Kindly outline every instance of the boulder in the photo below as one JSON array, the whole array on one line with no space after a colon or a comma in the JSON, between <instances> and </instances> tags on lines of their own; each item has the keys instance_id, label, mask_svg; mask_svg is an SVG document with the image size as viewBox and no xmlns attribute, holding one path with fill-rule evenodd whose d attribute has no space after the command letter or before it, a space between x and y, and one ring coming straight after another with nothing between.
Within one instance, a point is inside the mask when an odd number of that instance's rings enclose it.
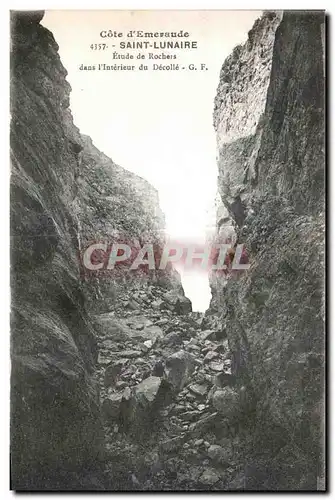
<instances>
[{"instance_id":1,"label":"boulder","mask_svg":"<svg viewBox=\"0 0 335 500\"><path fill-rule=\"evenodd\" d=\"M138 405L144 408L150 409L155 401L158 395L161 384L162 378L154 376L150 376L137 385L135 389L135 400Z\"/></svg>"},{"instance_id":2,"label":"boulder","mask_svg":"<svg viewBox=\"0 0 335 500\"><path fill-rule=\"evenodd\" d=\"M210 362L208 366L209 366L210 369L216 372L222 372L224 369L224 364L220 362Z\"/></svg>"},{"instance_id":3,"label":"boulder","mask_svg":"<svg viewBox=\"0 0 335 500\"><path fill-rule=\"evenodd\" d=\"M158 326L157 325L153 325L148 327L147 327L141 332L142 334L142 338L146 340L151 340L154 344L157 340L158 339L162 339L164 336L163 330Z\"/></svg>"},{"instance_id":4,"label":"boulder","mask_svg":"<svg viewBox=\"0 0 335 500\"><path fill-rule=\"evenodd\" d=\"M227 418L234 418L240 411L240 399L239 395L236 391L229 387L225 387L221 389L214 392L212 399L212 403L215 409L223 416Z\"/></svg>"},{"instance_id":5,"label":"boulder","mask_svg":"<svg viewBox=\"0 0 335 500\"><path fill-rule=\"evenodd\" d=\"M123 363L119 361L118 362L112 363L107 366L105 370L104 381L105 388L115 384L117 377L121 372L124 363ZM125 360L120 360L123 361Z\"/></svg>"},{"instance_id":6,"label":"boulder","mask_svg":"<svg viewBox=\"0 0 335 500\"><path fill-rule=\"evenodd\" d=\"M217 387L222 387L231 386L235 384L236 382L236 377L232 375L229 373L222 372L215 376L214 383Z\"/></svg>"},{"instance_id":7,"label":"boulder","mask_svg":"<svg viewBox=\"0 0 335 500\"><path fill-rule=\"evenodd\" d=\"M147 340L143 342L144 345L147 350L149 350L153 347L154 343L153 340L149 339L151 340Z\"/></svg>"},{"instance_id":8,"label":"boulder","mask_svg":"<svg viewBox=\"0 0 335 500\"><path fill-rule=\"evenodd\" d=\"M156 361L154 366L153 369L152 375L158 377L162 377L164 374L164 364L162 360L157 360L159 361Z\"/></svg>"},{"instance_id":9,"label":"boulder","mask_svg":"<svg viewBox=\"0 0 335 500\"><path fill-rule=\"evenodd\" d=\"M149 320L143 316L134 316L134 318L122 320L118 318L115 318L113 312L96 316L96 323L99 333L104 337L103 343L106 347L113 348L115 342L123 342L131 340L143 340L141 341L152 340L154 342L159 338L163 338L164 335L162 329L158 326L154 326L151 320Z\"/></svg>"},{"instance_id":10,"label":"boulder","mask_svg":"<svg viewBox=\"0 0 335 500\"><path fill-rule=\"evenodd\" d=\"M133 316L124 320L125 323L131 328L137 330L142 330L142 329L150 326L153 324L151 320L142 315L137 315L139 316Z\"/></svg>"},{"instance_id":11,"label":"boulder","mask_svg":"<svg viewBox=\"0 0 335 500\"><path fill-rule=\"evenodd\" d=\"M197 439L199 440L195 440L194 444L196 447L201 446L203 445L204 441L204 439Z\"/></svg>"},{"instance_id":12,"label":"boulder","mask_svg":"<svg viewBox=\"0 0 335 500\"><path fill-rule=\"evenodd\" d=\"M207 385L195 384L193 384L189 386L189 390L193 393L200 397L204 397L207 394L208 390Z\"/></svg>"},{"instance_id":13,"label":"boulder","mask_svg":"<svg viewBox=\"0 0 335 500\"><path fill-rule=\"evenodd\" d=\"M115 318L114 313L104 313L106 314L96 315L96 326L98 331L100 335L104 337L109 338L113 341L125 341L132 337L132 331L126 323L126 322L119 319Z\"/></svg>"},{"instance_id":14,"label":"boulder","mask_svg":"<svg viewBox=\"0 0 335 500\"><path fill-rule=\"evenodd\" d=\"M188 382L194 371L195 365L195 359L193 355L183 350L180 350L167 358L166 362L166 366L165 370L167 379L174 389L177 392L181 390Z\"/></svg>"},{"instance_id":15,"label":"boulder","mask_svg":"<svg viewBox=\"0 0 335 500\"><path fill-rule=\"evenodd\" d=\"M180 294L176 291L175 290L171 290L164 295L164 299L165 301L168 305L170 310L177 313L182 315L185 314L192 312L192 304L190 300L186 297Z\"/></svg>"},{"instance_id":16,"label":"boulder","mask_svg":"<svg viewBox=\"0 0 335 500\"><path fill-rule=\"evenodd\" d=\"M101 365L106 365L110 364L110 359L103 354L104 353L99 352L98 357L97 363Z\"/></svg>"},{"instance_id":17,"label":"boulder","mask_svg":"<svg viewBox=\"0 0 335 500\"><path fill-rule=\"evenodd\" d=\"M120 357L125 358L136 358L141 357L141 351L135 350L125 350L118 353L110 353L113 354L118 354Z\"/></svg>"},{"instance_id":18,"label":"boulder","mask_svg":"<svg viewBox=\"0 0 335 500\"><path fill-rule=\"evenodd\" d=\"M185 422L193 422L197 420L201 414L200 412L196 410L191 410L193 411L189 411L182 413L179 415L181 419Z\"/></svg>"},{"instance_id":19,"label":"boulder","mask_svg":"<svg viewBox=\"0 0 335 500\"><path fill-rule=\"evenodd\" d=\"M125 309L133 310L134 311L139 309L140 308L140 304L135 300L128 300L130 301L126 301L124 304Z\"/></svg>"},{"instance_id":20,"label":"boulder","mask_svg":"<svg viewBox=\"0 0 335 500\"><path fill-rule=\"evenodd\" d=\"M185 440L185 436L177 436L175 437L170 439L162 442L160 446L161 450L168 453L174 451L175 451L182 447L183 444Z\"/></svg>"},{"instance_id":21,"label":"boulder","mask_svg":"<svg viewBox=\"0 0 335 500\"><path fill-rule=\"evenodd\" d=\"M208 340L212 341L215 340L216 340L216 332L213 330L207 329L203 331L200 336L203 341Z\"/></svg>"},{"instance_id":22,"label":"boulder","mask_svg":"<svg viewBox=\"0 0 335 500\"><path fill-rule=\"evenodd\" d=\"M182 340L180 334L181 333L171 332L164 337L163 341L163 345L171 346L174 345L178 345L182 344Z\"/></svg>"},{"instance_id":23,"label":"boulder","mask_svg":"<svg viewBox=\"0 0 335 500\"><path fill-rule=\"evenodd\" d=\"M220 464L227 464L230 462L231 458L231 450L230 448L226 448L226 449L218 445L212 445L207 449L207 453L210 459Z\"/></svg>"},{"instance_id":24,"label":"boulder","mask_svg":"<svg viewBox=\"0 0 335 500\"><path fill-rule=\"evenodd\" d=\"M219 353L214 351L210 351L212 350L208 351L204 359L204 364L207 363L208 363L214 359L219 357Z\"/></svg>"},{"instance_id":25,"label":"boulder","mask_svg":"<svg viewBox=\"0 0 335 500\"><path fill-rule=\"evenodd\" d=\"M154 309L162 310L167 307L166 306L165 302L161 299L157 299L151 303L151 307L155 308Z\"/></svg>"},{"instance_id":26,"label":"boulder","mask_svg":"<svg viewBox=\"0 0 335 500\"><path fill-rule=\"evenodd\" d=\"M199 482L205 486L206 486L210 487L215 485L220 479L220 477L215 469L206 468L199 478Z\"/></svg>"},{"instance_id":27,"label":"boulder","mask_svg":"<svg viewBox=\"0 0 335 500\"><path fill-rule=\"evenodd\" d=\"M149 376L137 385L130 398L130 400L127 406L129 418L132 425L132 432L135 439L142 440L146 438L148 432L151 432L156 420L157 412L163 408L165 404L170 403L169 395L170 393L170 387L168 383L160 377L154 376Z\"/></svg>"},{"instance_id":28,"label":"boulder","mask_svg":"<svg viewBox=\"0 0 335 500\"><path fill-rule=\"evenodd\" d=\"M108 396L104 401L102 405L102 411L103 415L106 420L112 419L115 420L119 417L121 401L122 401L123 393L121 392L119 393L115 393Z\"/></svg>"},{"instance_id":29,"label":"boulder","mask_svg":"<svg viewBox=\"0 0 335 500\"><path fill-rule=\"evenodd\" d=\"M192 312L192 305L191 300L184 296L180 296L179 298L179 302L178 309L176 312L183 315Z\"/></svg>"},{"instance_id":30,"label":"boulder","mask_svg":"<svg viewBox=\"0 0 335 500\"><path fill-rule=\"evenodd\" d=\"M207 415L195 422L190 425L189 430L193 437L199 437L209 430L213 430L213 429L216 425L218 421L218 414L216 411L215 413L208 415Z\"/></svg>"}]
</instances>

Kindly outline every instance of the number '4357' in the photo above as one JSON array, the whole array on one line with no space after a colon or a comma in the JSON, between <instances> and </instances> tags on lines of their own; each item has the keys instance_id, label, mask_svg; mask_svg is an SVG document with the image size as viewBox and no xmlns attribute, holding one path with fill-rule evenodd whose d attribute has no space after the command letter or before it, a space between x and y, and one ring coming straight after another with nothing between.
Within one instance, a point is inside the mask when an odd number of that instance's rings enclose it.
<instances>
[{"instance_id":1,"label":"number '4357'","mask_svg":"<svg viewBox=\"0 0 335 500\"><path fill-rule=\"evenodd\" d=\"M100 44L91 44L90 46L91 50L105 50L107 48L107 44L103 43L98 43Z\"/></svg>"}]
</instances>

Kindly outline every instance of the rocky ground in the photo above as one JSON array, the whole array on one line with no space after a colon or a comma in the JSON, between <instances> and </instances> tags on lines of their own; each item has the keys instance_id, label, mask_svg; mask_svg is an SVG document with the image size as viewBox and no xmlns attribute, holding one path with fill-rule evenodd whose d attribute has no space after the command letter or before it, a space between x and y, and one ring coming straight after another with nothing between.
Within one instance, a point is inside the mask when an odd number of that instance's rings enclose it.
<instances>
[{"instance_id":1,"label":"rocky ground","mask_svg":"<svg viewBox=\"0 0 335 500\"><path fill-rule=\"evenodd\" d=\"M214 490L243 488L243 484L235 484L240 473L236 456L240 450L233 423L234 411L237 407L237 392L233 389L234 379L231 373L231 360L226 336L218 329L210 328L209 321L202 313L191 312L191 305L188 299L155 286L148 286L147 290L138 291L130 290L119 298L119 306L112 312L95 316L100 334L98 368L106 443L106 475L112 489L123 490L172 490L209 489Z\"/></svg>"}]
</instances>

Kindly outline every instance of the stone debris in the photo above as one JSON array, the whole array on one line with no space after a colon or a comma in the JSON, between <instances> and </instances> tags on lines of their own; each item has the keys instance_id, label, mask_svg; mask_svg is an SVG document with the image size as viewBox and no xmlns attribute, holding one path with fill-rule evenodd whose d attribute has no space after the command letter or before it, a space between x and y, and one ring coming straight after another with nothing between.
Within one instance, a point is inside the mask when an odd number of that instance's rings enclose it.
<instances>
[{"instance_id":1,"label":"stone debris","mask_svg":"<svg viewBox=\"0 0 335 500\"><path fill-rule=\"evenodd\" d=\"M200 479L200 482L207 486L212 486L220 480L220 478L215 469L209 469L209 468L204 470L199 479Z\"/></svg>"},{"instance_id":2,"label":"stone debris","mask_svg":"<svg viewBox=\"0 0 335 500\"><path fill-rule=\"evenodd\" d=\"M137 400L144 405L152 403L155 399L158 393L161 383L161 378L152 376L144 380L136 386L135 392Z\"/></svg>"},{"instance_id":3,"label":"stone debris","mask_svg":"<svg viewBox=\"0 0 335 500\"><path fill-rule=\"evenodd\" d=\"M208 447L207 452L207 453L211 460L215 462L221 463L225 463L229 464L229 460L231 459L231 451L229 448L228 450L218 445L213 444Z\"/></svg>"},{"instance_id":4,"label":"stone debris","mask_svg":"<svg viewBox=\"0 0 335 500\"><path fill-rule=\"evenodd\" d=\"M224 364L222 363L216 362L213 362L209 363L209 368L213 371L218 372L222 372L224 369Z\"/></svg>"},{"instance_id":5,"label":"stone debris","mask_svg":"<svg viewBox=\"0 0 335 500\"><path fill-rule=\"evenodd\" d=\"M225 388L215 391L213 395L212 400L213 405L221 415L230 418L235 418L240 410L240 398L238 393L229 387L225 387Z\"/></svg>"},{"instance_id":6,"label":"stone debris","mask_svg":"<svg viewBox=\"0 0 335 500\"><path fill-rule=\"evenodd\" d=\"M109 452L121 460L128 461L130 456L134 463L143 462L143 467L151 478L144 480L142 475L134 470L138 489L164 488L169 489L201 489L222 487L221 474L227 464L228 451L217 442L216 429L225 428L225 423L220 420L223 416L221 399L215 398L218 409L212 404L213 394L222 389L223 376L229 376L226 363L229 358L229 349L226 340L216 340L215 329L203 330L203 315L187 311L179 306L183 301L178 294L167 292L158 287L150 286L151 301L147 304L142 296L137 295L138 309L127 312L123 306L113 314L106 314L96 318L98 325L103 325L99 341L98 371L100 379L102 406ZM160 457L153 462L149 461L153 455ZM107 325L111 326L114 336L109 333ZM221 472L215 471L209 464L219 468Z\"/></svg>"},{"instance_id":7,"label":"stone debris","mask_svg":"<svg viewBox=\"0 0 335 500\"><path fill-rule=\"evenodd\" d=\"M166 361L166 368L167 378L177 392L180 390L186 385L193 373L195 368L194 357L189 353L183 350L181 350L169 356Z\"/></svg>"}]
</instances>

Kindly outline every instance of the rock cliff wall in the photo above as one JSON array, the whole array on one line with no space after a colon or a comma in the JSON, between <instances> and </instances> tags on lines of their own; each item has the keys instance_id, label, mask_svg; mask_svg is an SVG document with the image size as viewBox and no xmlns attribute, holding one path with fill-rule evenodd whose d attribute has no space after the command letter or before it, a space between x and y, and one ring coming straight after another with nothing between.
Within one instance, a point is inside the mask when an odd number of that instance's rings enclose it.
<instances>
[{"instance_id":1,"label":"rock cliff wall","mask_svg":"<svg viewBox=\"0 0 335 500\"><path fill-rule=\"evenodd\" d=\"M67 134L64 123L72 123L69 107L69 85L57 52L58 48L51 34L39 24L44 13L15 13L12 17L11 78L11 239L12 325L11 332L12 365L11 384L11 437L12 487L19 489L23 488L56 487L55 480L63 475L64 484L71 483L98 459L100 433L97 384L93 373L97 352L93 330L86 311L84 297L80 280L77 248L78 230L71 208L74 197L78 150L82 148L78 131L74 127L71 135Z\"/></svg>"},{"instance_id":2,"label":"rock cliff wall","mask_svg":"<svg viewBox=\"0 0 335 500\"><path fill-rule=\"evenodd\" d=\"M118 166L109 158L95 147L89 137L82 135L83 148L79 155L79 165L77 179L77 195L75 199L76 214L80 228L80 241L81 255L89 244L105 242L109 245L113 243L126 243L134 250L134 256L145 243L152 243L157 251L157 256L165 241L165 218L160 208L157 190L142 178ZM174 288L184 295L179 275L170 267L165 271L155 270L129 271L129 266L117 266L112 272L90 273L82 268L85 278L85 290L91 312L106 312L119 303L119 299L126 284L141 287L155 283L169 289Z\"/></svg>"},{"instance_id":3,"label":"rock cliff wall","mask_svg":"<svg viewBox=\"0 0 335 500\"><path fill-rule=\"evenodd\" d=\"M222 327L226 329L233 357L232 370L237 377L242 410L247 418L240 424L247 448L245 462L246 489L316 489L323 474L323 438L322 434L324 377L324 152L324 79L322 34L324 30L324 14L320 12L266 13L255 24L243 46L238 46L223 64L215 102L214 125L217 134L219 183L222 206L218 213L218 235L228 224L234 228L233 238L246 246L251 269L224 277L212 277L212 311L219 314Z\"/></svg>"},{"instance_id":4,"label":"rock cliff wall","mask_svg":"<svg viewBox=\"0 0 335 500\"><path fill-rule=\"evenodd\" d=\"M58 47L51 33L39 24L44 12L13 12L11 18L11 264L12 303L11 328L11 439L12 489L37 489L100 488L100 464L103 457L103 437L96 366L98 356L95 324L91 320L93 298L98 292L103 311L115 303L110 298L115 288L101 284L99 279L87 280L83 277L79 256L86 243L111 235L139 239L146 230L152 238L159 238L164 222L158 203L157 193L147 182L119 167L94 147L90 139L81 135L74 125L69 107L70 86L58 54ZM168 277L168 285L173 282L180 289L178 276Z\"/></svg>"}]
</instances>

